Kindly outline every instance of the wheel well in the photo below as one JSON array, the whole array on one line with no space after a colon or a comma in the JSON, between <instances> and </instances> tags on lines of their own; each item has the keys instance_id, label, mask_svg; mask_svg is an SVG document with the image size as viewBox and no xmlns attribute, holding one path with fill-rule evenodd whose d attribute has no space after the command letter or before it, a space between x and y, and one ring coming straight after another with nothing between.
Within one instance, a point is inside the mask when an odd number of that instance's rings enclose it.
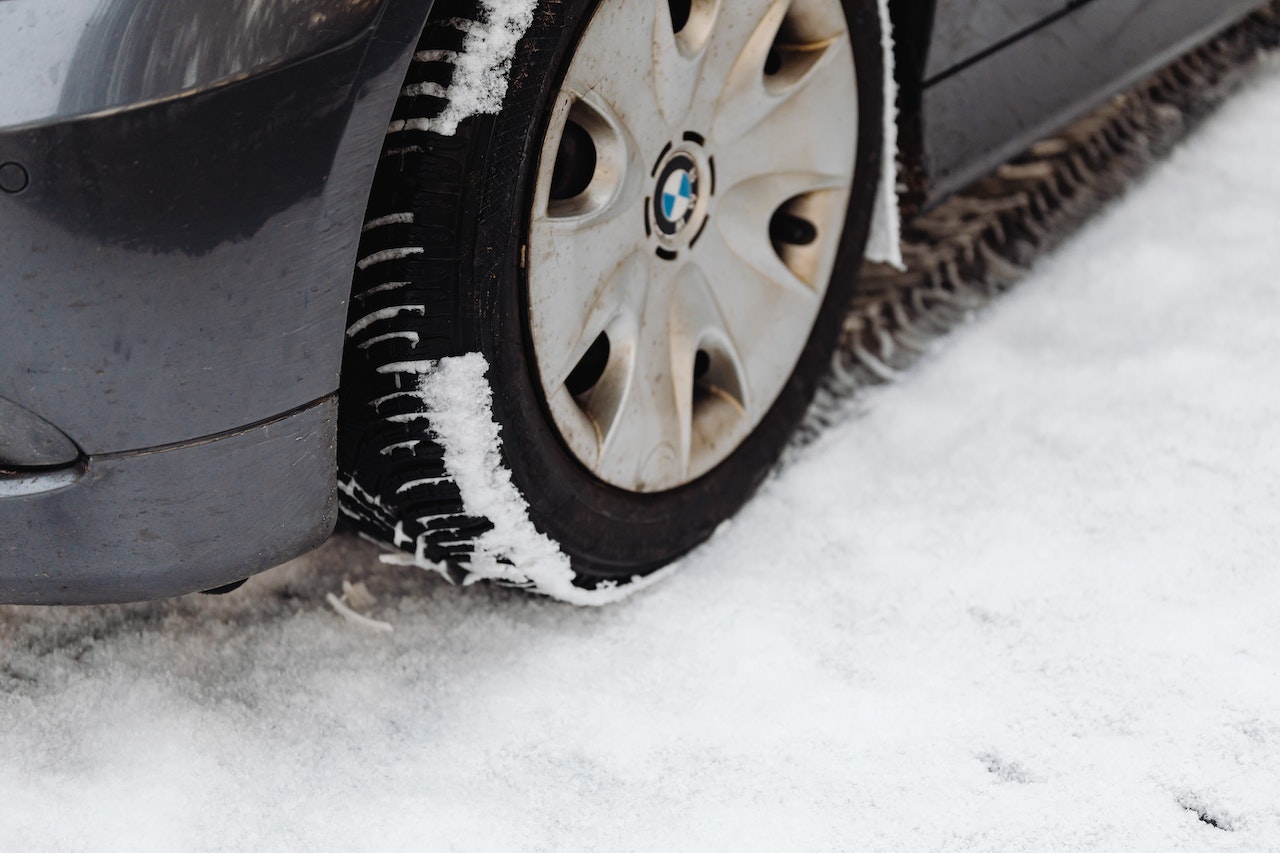
<instances>
[{"instance_id":1,"label":"wheel well","mask_svg":"<svg viewBox=\"0 0 1280 853\"><path fill-rule=\"evenodd\" d=\"M927 180L923 158L923 133L922 96L925 68L936 7L935 0L888 0L894 38L895 79L897 84L899 183L906 188L898 193L903 221L910 219L923 205Z\"/></svg>"}]
</instances>

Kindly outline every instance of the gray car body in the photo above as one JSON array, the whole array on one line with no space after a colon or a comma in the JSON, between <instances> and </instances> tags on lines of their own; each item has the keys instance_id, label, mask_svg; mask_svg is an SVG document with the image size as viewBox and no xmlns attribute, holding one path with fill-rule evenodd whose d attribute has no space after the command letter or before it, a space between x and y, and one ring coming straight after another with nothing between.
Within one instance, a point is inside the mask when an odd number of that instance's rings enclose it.
<instances>
[{"instance_id":1,"label":"gray car body","mask_svg":"<svg viewBox=\"0 0 1280 853\"><path fill-rule=\"evenodd\" d=\"M0 26L19 47L0 53L0 301L5 317L0 343L0 602L82 603L152 598L221 586L309 550L329 535L336 519L334 444L346 306L363 212L385 129L430 4L427 0L63 0L0 0ZM904 152L925 204L936 201L1054 127L1245 13L1257 0L1094 0L1090 2L941 0L892 6L898 41Z\"/></svg>"}]
</instances>

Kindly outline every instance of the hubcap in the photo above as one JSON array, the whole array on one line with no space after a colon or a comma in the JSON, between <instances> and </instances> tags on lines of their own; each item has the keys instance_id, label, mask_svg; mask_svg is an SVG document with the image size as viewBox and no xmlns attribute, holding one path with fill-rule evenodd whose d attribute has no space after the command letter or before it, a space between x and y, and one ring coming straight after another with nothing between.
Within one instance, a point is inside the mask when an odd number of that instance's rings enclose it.
<instances>
[{"instance_id":1,"label":"hubcap","mask_svg":"<svg viewBox=\"0 0 1280 853\"><path fill-rule=\"evenodd\" d=\"M852 184L857 134L856 89L851 51L839 0L602 0L578 45L555 104L541 151L528 236L528 314L537 372L553 422L575 457L601 480L632 492L658 492L692 482L728 457L761 421L785 386L813 329L834 263Z\"/></svg>"}]
</instances>

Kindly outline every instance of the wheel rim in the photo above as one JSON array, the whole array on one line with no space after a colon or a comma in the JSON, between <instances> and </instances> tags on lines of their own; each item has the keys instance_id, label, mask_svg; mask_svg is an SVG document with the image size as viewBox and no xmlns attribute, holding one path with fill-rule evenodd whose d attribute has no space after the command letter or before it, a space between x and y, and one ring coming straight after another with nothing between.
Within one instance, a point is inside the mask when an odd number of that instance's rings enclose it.
<instances>
[{"instance_id":1,"label":"wheel rim","mask_svg":"<svg viewBox=\"0 0 1280 853\"><path fill-rule=\"evenodd\" d=\"M582 36L553 107L539 162L527 240L528 318L537 372L552 420L570 451L599 479L625 490L650 493L675 488L702 476L728 457L764 418L794 370L821 307L836 256L853 179L857 131L856 80L840 0L603 0Z\"/></svg>"}]
</instances>

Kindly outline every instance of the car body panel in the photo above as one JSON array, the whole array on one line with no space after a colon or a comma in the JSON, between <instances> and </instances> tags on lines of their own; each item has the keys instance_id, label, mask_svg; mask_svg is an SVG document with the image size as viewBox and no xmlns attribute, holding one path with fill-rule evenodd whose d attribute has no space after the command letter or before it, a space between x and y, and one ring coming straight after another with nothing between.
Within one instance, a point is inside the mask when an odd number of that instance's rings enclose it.
<instances>
[{"instance_id":1,"label":"car body panel","mask_svg":"<svg viewBox=\"0 0 1280 853\"><path fill-rule=\"evenodd\" d=\"M87 454L128 451L191 440L266 419L337 390L345 312L361 217L385 125L420 24L420 4L401 3L389 9L414 11L407 24L384 15L343 44L245 78L180 97L0 133L0 162L20 162L31 178L25 192L0 196L0 294L10 316L25 318L5 330L0 396L35 413L65 432ZM379 38L384 29L398 32L393 40Z\"/></svg>"},{"instance_id":2,"label":"car body panel","mask_svg":"<svg viewBox=\"0 0 1280 853\"><path fill-rule=\"evenodd\" d=\"M924 84L922 102L923 140L923 171L928 180L927 203L936 203L1009 158L1039 138L1070 121L1260 5L1254 0L1094 0L960 71Z\"/></svg>"},{"instance_id":3,"label":"car body panel","mask_svg":"<svg viewBox=\"0 0 1280 853\"><path fill-rule=\"evenodd\" d=\"M354 38L369 28L383 0L129 0L3 0L0 4L0 31L11 35L0 58L0 82L5 92L0 101L0 129L67 119L122 107L130 107L206 89L311 55Z\"/></svg>"},{"instance_id":4,"label":"car body panel","mask_svg":"<svg viewBox=\"0 0 1280 853\"><path fill-rule=\"evenodd\" d=\"M928 58L924 70L924 80L930 80L990 49L1036 27L1053 16L1084 4L1077 0L936 0L933 16L935 22L928 50Z\"/></svg>"}]
</instances>

